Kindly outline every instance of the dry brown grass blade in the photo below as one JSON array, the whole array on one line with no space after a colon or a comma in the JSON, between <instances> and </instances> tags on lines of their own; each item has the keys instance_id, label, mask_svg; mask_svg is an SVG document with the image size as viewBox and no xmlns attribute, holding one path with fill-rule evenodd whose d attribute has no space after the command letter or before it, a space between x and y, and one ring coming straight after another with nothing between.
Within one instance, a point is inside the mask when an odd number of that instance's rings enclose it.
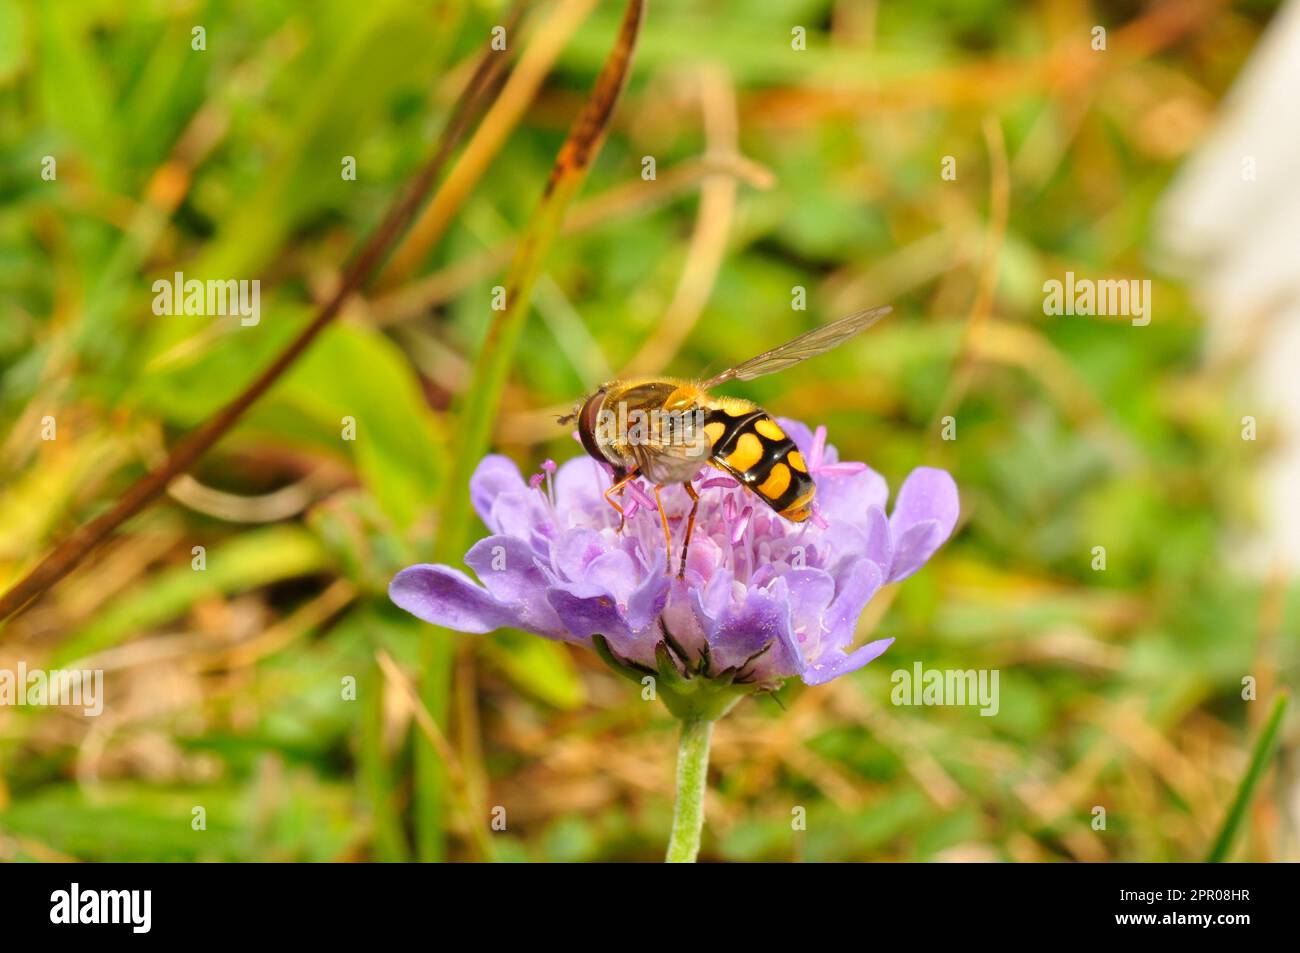
<instances>
[{"instance_id":1,"label":"dry brown grass blade","mask_svg":"<svg viewBox=\"0 0 1300 953\"><path fill-rule=\"evenodd\" d=\"M739 154L710 153L660 172L652 181L634 180L614 187L575 205L562 226L561 235L569 236L583 233L622 216L653 210L717 175L726 175L757 189L771 188L775 178L769 169ZM417 317L509 264L518 246L518 238L512 238L498 243L475 255L463 258L439 270L368 301L367 310L369 319L382 327Z\"/></svg>"},{"instance_id":2,"label":"dry brown grass blade","mask_svg":"<svg viewBox=\"0 0 1300 953\"><path fill-rule=\"evenodd\" d=\"M644 0L629 1L616 39L588 99L558 153L539 204L520 243L504 282L505 306L488 325L460 417L458 448L438 503L442 521L433 554L435 561L450 563L460 558L467 546L473 512L466 499L471 475L489 446L533 290L547 254L559 233L569 206L582 185L606 135L614 110L630 72L644 11ZM417 840L422 860L441 859L441 770L427 745L420 745L417 749ZM445 720L449 707L449 684L454 640L443 630L425 641L421 669L427 674L421 688L421 699L436 716Z\"/></svg>"},{"instance_id":3,"label":"dry brown grass blade","mask_svg":"<svg viewBox=\"0 0 1300 953\"><path fill-rule=\"evenodd\" d=\"M399 692L421 732L437 753L446 769L462 820L481 860L493 857L492 848L484 827L486 815L483 803L475 803L474 791L469 782L463 765L427 708L420 699L414 685L387 652L381 649L375 657L386 681Z\"/></svg>"},{"instance_id":4,"label":"dry brown grass blade","mask_svg":"<svg viewBox=\"0 0 1300 953\"><path fill-rule=\"evenodd\" d=\"M802 127L837 116L878 118L881 112L927 110L938 108L988 108L1015 100L1030 91L1051 88L1062 95L1096 82L1100 73L1115 73L1205 29L1224 0L1167 0L1112 33L1109 54L1100 58L1091 51L1086 38L1035 57L981 58L971 63L856 83L807 82L796 87L768 89L741 98L741 114L744 125Z\"/></svg>"},{"instance_id":5,"label":"dry brown grass blade","mask_svg":"<svg viewBox=\"0 0 1300 953\"><path fill-rule=\"evenodd\" d=\"M466 494L471 474L489 444L533 289L547 252L560 232L564 217L607 133L612 114L629 74L644 9L643 0L630 0L619 33L583 111L578 115L556 158L539 205L519 245L505 280L505 307L489 322L470 385L471 398L464 406L459 435L459 449L443 493L441 512L445 515L436 555L448 560L461 556L472 514L469 507L457 504Z\"/></svg>"},{"instance_id":6,"label":"dry brown grass blade","mask_svg":"<svg viewBox=\"0 0 1300 953\"><path fill-rule=\"evenodd\" d=\"M568 41L588 17L596 0L563 0L552 15L539 25L537 32L521 55L518 64L442 184L401 242L376 280L376 286L382 290L401 284L416 268L442 236L460 208L524 114Z\"/></svg>"},{"instance_id":7,"label":"dry brown grass blade","mask_svg":"<svg viewBox=\"0 0 1300 953\"><path fill-rule=\"evenodd\" d=\"M932 436L940 433L938 425L943 415L955 413L965 396L974 375L975 350L974 346L981 338L993 307L998 282L998 267L1005 239L1009 209L1010 191L1009 167L1004 136L1000 123L991 115L984 121L984 134L990 159L990 197L989 220L976 295L969 313L954 371L944 396L937 406L935 421L931 428Z\"/></svg>"},{"instance_id":8,"label":"dry brown grass blade","mask_svg":"<svg viewBox=\"0 0 1300 953\"><path fill-rule=\"evenodd\" d=\"M136 482L107 511L79 528L51 551L31 571L0 598L0 622L9 617L63 578L120 526L155 500L177 476L188 471L270 388L302 354L339 313L345 301L373 274L412 219L439 176L450 156L488 102L508 61L508 55L493 50L489 46L448 120L434 154L392 206L345 271L336 291L320 308L311 322L236 398L183 438L164 461ZM508 21L508 29L514 28L527 4L517 2Z\"/></svg>"},{"instance_id":9,"label":"dry brown grass blade","mask_svg":"<svg viewBox=\"0 0 1300 953\"><path fill-rule=\"evenodd\" d=\"M661 371L677 353L698 321L716 282L730 234L737 192L736 179L718 174L706 180L702 188L698 213L686 254L685 265L676 290L662 321L625 368L624 376ZM700 96L709 153L734 154L739 149L735 93L726 71L711 65L700 71Z\"/></svg>"}]
</instances>

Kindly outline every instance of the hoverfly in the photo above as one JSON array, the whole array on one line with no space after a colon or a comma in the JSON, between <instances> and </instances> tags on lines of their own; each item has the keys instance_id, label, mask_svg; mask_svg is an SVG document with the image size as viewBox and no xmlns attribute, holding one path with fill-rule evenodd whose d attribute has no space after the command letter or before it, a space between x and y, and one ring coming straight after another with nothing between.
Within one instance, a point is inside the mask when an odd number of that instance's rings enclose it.
<instances>
[{"instance_id":1,"label":"hoverfly","mask_svg":"<svg viewBox=\"0 0 1300 953\"><path fill-rule=\"evenodd\" d=\"M671 483L682 483L692 502L681 552L679 579L684 571L699 500L691 481L704 464L724 471L754 493L784 519L798 523L810 518L816 487L799 450L768 413L747 399L711 396L709 389L729 381L744 381L781 371L837 346L876 323L891 311L889 306L858 312L806 333L704 381L662 377L615 380L602 385L559 422L564 425L576 421L580 442L591 457L614 468L614 481L603 496L623 519L624 509L613 497L638 475L652 483L665 537L668 572L672 564L672 537L659 492Z\"/></svg>"}]
</instances>

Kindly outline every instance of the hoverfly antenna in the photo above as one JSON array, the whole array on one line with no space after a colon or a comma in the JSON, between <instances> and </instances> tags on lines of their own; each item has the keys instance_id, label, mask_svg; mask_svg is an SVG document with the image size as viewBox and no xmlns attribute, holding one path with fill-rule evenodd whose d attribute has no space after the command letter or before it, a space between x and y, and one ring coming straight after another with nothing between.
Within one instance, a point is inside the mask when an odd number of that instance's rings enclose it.
<instances>
[{"instance_id":1,"label":"hoverfly antenna","mask_svg":"<svg viewBox=\"0 0 1300 953\"><path fill-rule=\"evenodd\" d=\"M585 406L586 398L584 397L581 401L577 402L569 413L556 416L556 424L562 426L566 426L574 423L578 421L583 407Z\"/></svg>"}]
</instances>

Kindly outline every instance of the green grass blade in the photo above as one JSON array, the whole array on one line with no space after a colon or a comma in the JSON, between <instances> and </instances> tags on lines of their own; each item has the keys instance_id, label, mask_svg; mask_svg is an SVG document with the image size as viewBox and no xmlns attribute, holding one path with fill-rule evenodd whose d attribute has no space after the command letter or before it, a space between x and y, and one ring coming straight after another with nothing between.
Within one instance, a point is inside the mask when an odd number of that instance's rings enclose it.
<instances>
[{"instance_id":1,"label":"green grass blade","mask_svg":"<svg viewBox=\"0 0 1300 953\"><path fill-rule=\"evenodd\" d=\"M1249 766L1239 785L1234 799L1215 840L1206 858L1207 862L1218 863L1226 860L1253 795L1254 790L1275 749L1282 722L1290 698L1284 692L1277 700L1266 724L1253 750Z\"/></svg>"},{"instance_id":2,"label":"green grass blade","mask_svg":"<svg viewBox=\"0 0 1300 953\"><path fill-rule=\"evenodd\" d=\"M559 232L568 206L577 194L603 142L616 103L630 70L643 12L643 0L630 0L617 38L592 91L557 156L541 200L521 239L506 277L506 305L488 327L461 413L456 452L439 503L440 526L433 561L458 564L466 550L473 517L467 496L470 476L488 447L535 283L547 253ZM432 861L442 857L444 779L437 753L417 734L417 839L420 859ZM440 725L446 725L454 635L441 629L429 635L422 659L421 698Z\"/></svg>"},{"instance_id":3,"label":"green grass blade","mask_svg":"<svg viewBox=\"0 0 1300 953\"><path fill-rule=\"evenodd\" d=\"M373 821L373 846L375 859L384 862L402 862L409 859L397 804L397 793L393 773L383 750L383 701L384 681L378 665L372 661L365 674L363 708L359 723L358 752L358 770Z\"/></svg>"}]
</instances>

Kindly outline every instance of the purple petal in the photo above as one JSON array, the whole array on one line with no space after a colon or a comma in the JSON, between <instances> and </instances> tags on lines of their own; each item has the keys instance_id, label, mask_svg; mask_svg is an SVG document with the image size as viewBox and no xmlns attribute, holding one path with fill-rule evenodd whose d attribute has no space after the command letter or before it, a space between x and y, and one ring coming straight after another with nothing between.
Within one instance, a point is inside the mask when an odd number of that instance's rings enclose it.
<instances>
[{"instance_id":1,"label":"purple petal","mask_svg":"<svg viewBox=\"0 0 1300 953\"><path fill-rule=\"evenodd\" d=\"M625 617L628 625L633 632L653 631L656 627L656 622L663 611L668 599L670 586L673 578L665 572L663 554L657 552L655 561L651 563L637 586L627 597ZM657 634L653 638L659 640Z\"/></svg>"},{"instance_id":2,"label":"purple petal","mask_svg":"<svg viewBox=\"0 0 1300 953\"><path fill-rule=\"evenodd\" d=\"M496 532L500 530L490 522L493 502L502 494L525 492L527 487L516 464L507 457L499 455L489 455L480 462L470 480L470 495L472 504L480 519Z\"/></svg>"},{"instance_id":3,"label":"purple petal","mask_svg":"<svg viewBox=\"0 0 1300 953\"><path fill-rule=\"evenodd\" d=\"M782 584L779 592L775 587L773 592L788 600L791 607L791 625L797 643L802 646L819 641L823 630L823 622L829 606L835 595L836 586L834 578L824 570L804 568L786 572L777 582Z\"/></svg>"},{"instance_id":4,"label":"purple petal","mask_svg":"<svg viewBox=\"0 0 1300 953\"><path fill-rule=\"evenodd\" d=\"M697 610L695 590L687 580L673 579L670 583L667 600L662 612L661 617L664 625L676 641L690 653L697 655L708 641L703 621L703 613Z\"/></svg>"},{"instance_id":5,"label":"purple petal","mask_svg":"<svg viewBox=\"0 0 1300 953\"><path fill-rule=\"evenodd\" d=\"M887 573L892 564L893 554L893 545L890 525L883 508L879 506L872 506L867 510L866 529L866 542L865 555L879 566L882 574Z\"/></svg>"},{"instance_id":6,"label":"purple petal","mask_svg":"<svg viewBox=\"0 0 1300 953\"><path fill-rule=\"evenodd\" d=\"M578 586L571 589L553 589L548 592L548 600L569 633L577 639L585 640L596 634L605 636L621 655L628 656L634 645L633 635L613 598L606 593L595 591L583 591Z\"/></svg>"},{"instance_id":7,"label":"purple petal","mask_svg":"<svg viewBox=\"0 0 1300 953\"><path fill-rule=\"evenodd\" d=\"M569 525L605 525L614 511L604 499L603 494L610 485L609 477L596 461L587 455L571 459L560 466L554 477L556 506Z\"/></svg>"},{"instance_id":8,"label":"purple petal","mask_svg":"<svg viewBox=\"0 0 1300 953\"><path fill-rule=\"evenodd\" d=\"M564 533L551 545L552 567L561 579L574 581L582 579L588 565L607 550L609 544L599 531L586 528L575 528Z\"/></svg>"},{"instance_id":9,"label":"purple petal","mask_svg":"<svg viewBox=\"0 0 1300 953\"><path fill-rule=\"evenodd\" d=\"M486 523L496 533L528 539L536 530L551 536L555 531L547 503L539 490L526 489L519 492L503 492L492 502Z\"/></svg>"},{"instance_id":10,"label":"purple petal","mask_svg":"<svg viewBox=\"0 0 1300 953\"><path fill-rule=\"evenodd\" d=\"M490 536L476 543L466 555L465 561L475 572L492 597L500 604L510 607L519 617L521 628L558 638L563 633L561 623L546 598L547 580L532 549L521 540L505 536Z\"/></svg>"},{"instance_id":11,"label":"purple petal","mask_svg":"<svg viewBox=\"0 0 1300 953\"><path fill-rule=\"evenodd\" d=\"M810 470L816 470L824 464L833 461L827 457L834 457L834 447L830 448L830 454L827 453L827 430L824 425L820 425L814 429L809 459L808 461Z\"/></svg>"},{"instance_id":12,"label":"purple petal","mask_svg":"<svg viewBox=\"0 0 1300 953\"><path fill-rule=\"evenodd\" d=\"M762 655L749 664L759 679L779 677L802 673L805 663L795 643L791 629L789 602L763 590L750 591L742 606L730 606L723 611L709 634L709 642L715 670L746 664L749 659L766 648Z\"/></svg>"},{"instance_id":13,"label":"purple petal","mask_svg":"<svg viewBox=\"0 0 1300 953\"><path fill-rule=\"evenodd\" d=\"M389 597L395 604L424 621L463 632L484 633L500 628L521 626L521 621L511 609L501 604L461 572L445 566L422 564L404 569L396 575L389 585Z\"/></svg>"},{"instance_id":14,"label":"purple petal","mask_svg":"<svg viewBox=\"0 0 1300 953\"><path fill-rule=\"evenodd\" d=\"M717 622L731 601L733 590L733 578L729 570L722 566L712 578L708 579L703 588L692 587L691 595L702 626L706 632L711 633L717 626Z\"/></svg>"},{"instance_id":15,"label":"purple petal","mask_svg":"<svg viewBox=\"0 0 1300 953\"><path fill-rule=\"evenodd\" d=\"M873 507L884 507L888 498L888 486L883 476L868 467L859 472L850 474L815 474L817 489L816 501L821 511L833 527L837 522L861 526L865 523L867 511Z\"/></svg>"},{"instance_id":16,"label":"purple petal","mask_svg":"<svg viewBox=\"0 0 1300 953\"><path fill-rule=\"evenodd\" d=\"M834 600L825 614L824 625L827 635L822 644L824 651L838 651L851 642L858 620L866 606L882 586L884 578L882 568L869 558L849 558L837 565L833 573L837 586Z\"/></svg>"},{"instance_id":17,"label":"purple petal","mask_svg":"<svg viewBox=\"0 0 1300 953\"><path fill-rule=\"evenodd\" d=\"M713 579L723 563L723 550L711 537L701 534L692 540L687 559L686 576L698 584L702 584L705 580Z\"/></svg>"},{"instance_id":18,"label":"purple petal","mask_svg":"<svg viewBox=\"0 0 1300 953\"><path fill-rule=\"evenodd\" d=\"M582 584L600 589L614 597L616 602L624 606L640 580L640 574L635 560L623 549L614 549L598 556L587 565L582 575Z\"/></svg>"},{"instance_id":19,"label":"purple petal","mask_svg":"<svg viewBox=\"0 0 1300 953\"><path fill-rule=\"evenodd\" d=\"M894 549L889 582L896 582L909 576L918 570L950 535L959 515L959 501L955 482L945 470L923 467L912 471L900 489L889 521Z\"/></svg>"},{"instance_id":20,"label":"purple petal","mask_svg":"<svg viewBox=\"0 0 1300 953\"><path fill-rule=\"evenodd\" d=\"M920 466L910 473L899 490L890 521L896 536L910 525L925 520L936 520L943 526L945 534L950 533L959 516L959 503L956 485L951 475L940 469Z\"/></svg>"},{"instance_id":21,"label":"purple petal","mask_svg":"<svg viewBox=\"0 0 1300 953\"><path fill-rule=\"evenodd\" d=\"M837 650L831 652L808 668L802 675L803 681L809 685L821 685L840 675L855 671L881 655L895 640L890 638L869 642L850 653L845 654Z\"/></svg>"},{"instance_id":22,"label":"purple petal","mask_svg":"<svg viewBox=\"0 0 1300 953\"><path fill-rule=\"evenodd\" d=\"M906 578L918 571L945 540L948 535L936 520L928 520L910 526L897 541L889 578L889 582L896 582Z\"/></svg>"}]
</instances>

